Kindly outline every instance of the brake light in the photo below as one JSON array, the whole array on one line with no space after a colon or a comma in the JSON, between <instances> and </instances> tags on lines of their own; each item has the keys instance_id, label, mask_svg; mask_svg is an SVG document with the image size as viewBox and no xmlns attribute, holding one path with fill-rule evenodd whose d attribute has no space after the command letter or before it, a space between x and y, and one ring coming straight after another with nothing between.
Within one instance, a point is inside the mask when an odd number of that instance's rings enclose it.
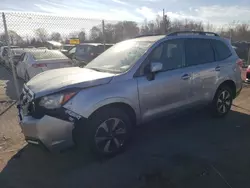
<instances>
[{"instance_id":1,"label":"brake light","mask_svg":"<svg viewBox=\"0 0 250 188\"><path fill-rule=\"evenodd\" d=\"M33 64L32 67L37 68L47 67L48 66L44 63L39 63L41 64Z\"/></svg>"},{"instance_id":2,"label":"brake light","mask_svg":"<svg viewBox=\"0 0 250 188\"><path fill-rule=\"evenodd\" d=\"M242 59L238 59L236 62L236 63L241 69L243 66L243 60Z\"/></svg>"}]
</instances>

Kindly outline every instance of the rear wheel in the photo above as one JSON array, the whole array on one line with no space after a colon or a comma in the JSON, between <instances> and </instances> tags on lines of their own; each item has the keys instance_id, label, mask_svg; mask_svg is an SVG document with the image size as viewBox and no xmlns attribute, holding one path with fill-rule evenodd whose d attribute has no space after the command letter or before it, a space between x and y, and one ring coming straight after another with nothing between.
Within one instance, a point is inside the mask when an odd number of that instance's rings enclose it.
<instances>
[{"instance_id":1,"label":"rear wheel","mask_svg":"<svg viewBox=\"0 0 250 188\"><path fill-rule=\"evenodd\" d=\"M127 143L130 134L131 128L131 122L129 116L124 112L120 109L112 108L106 108L101 110L92 116L84 129L82 129L81 134L78 134L78 137L84 137L85 139L76 138L76 142L78 140L78 145L83 145L91 150L91 151L100 156L111 156L116 154L121 151ZM82 140L80 144L79 142L80 140Z\"/></svg>"},{"instance_id":2,"label":"rear wheel","mask_svg":"<svg viewBox=\"0 0 250 188\"><path fill-rule=\"evenodd\" d=\"M233 93L231 88L225 85L226 86L221 86L216 93L216 94L213 100L212 107L212 112L214 116L219 117L225 117L223 116L227 115L231 108L233 99Z\"/></svg>"}]
</instances>

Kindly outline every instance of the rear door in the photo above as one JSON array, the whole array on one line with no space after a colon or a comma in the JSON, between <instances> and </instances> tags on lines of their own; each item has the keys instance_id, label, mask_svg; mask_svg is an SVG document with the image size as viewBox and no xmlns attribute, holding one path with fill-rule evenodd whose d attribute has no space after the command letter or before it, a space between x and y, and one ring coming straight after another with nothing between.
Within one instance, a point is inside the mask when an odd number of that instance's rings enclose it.
<instances>
[{"instance_id":1,"label":"rear door","mask_svg":"<svg viewBox=\"0 0 250 188\"><path fill-rule=\"evenodd\" d=\"M186 67L192 68L192 79L191 77L192 85L191 90L189 98L193 104L200 103L204 103L212 100L215 85L217 80L218 72L219 68L215 58L215 53L211 43L211 39L191 38L185 40L185 60Z\"/></svg>"}]
</instances>

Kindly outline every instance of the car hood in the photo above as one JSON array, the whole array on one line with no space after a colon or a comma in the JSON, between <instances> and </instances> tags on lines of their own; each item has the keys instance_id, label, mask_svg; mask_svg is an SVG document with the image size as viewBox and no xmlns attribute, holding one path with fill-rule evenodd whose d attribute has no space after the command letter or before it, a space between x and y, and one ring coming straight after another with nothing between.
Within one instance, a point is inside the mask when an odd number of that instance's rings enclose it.
<instances>
[{"instance_id":1,"label":"car hood","mask_svg":"<svg viewBox=\"0 0 250 188\"><path fill-rule=\"evenodd\" d=\"M98 85L106 84L110 82L114 75L114 74L102 72L98 72L90 69L75 67L71 67L69 68L65 68L57 69L46 71L37 75L34 77L26 84L29 89L35 94L35 98L57 92L65 89L74 88L83 88L92 87Z\"/></svg>"}]
</instances>

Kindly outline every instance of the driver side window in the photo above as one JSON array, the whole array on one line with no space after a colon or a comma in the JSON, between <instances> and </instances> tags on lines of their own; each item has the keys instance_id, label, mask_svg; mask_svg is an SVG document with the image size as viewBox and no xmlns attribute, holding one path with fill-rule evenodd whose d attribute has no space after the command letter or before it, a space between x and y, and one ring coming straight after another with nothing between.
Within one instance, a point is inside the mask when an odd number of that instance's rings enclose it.
<instances>
[{"instance_id":1,"label":"driver side window","mask_svg":"<svg viewBox=\"0 0 250 188\"><path fill-rule=\"evenodd\" d=\"M184 47L184 41L181 39L176 39L174 40L169 40L165 42L164 42L154 49L150 56L150 62L159 62L163 64L163 67L162 71L166 71L176 69L183 67Z\"/></svg>"}]
</instances>

